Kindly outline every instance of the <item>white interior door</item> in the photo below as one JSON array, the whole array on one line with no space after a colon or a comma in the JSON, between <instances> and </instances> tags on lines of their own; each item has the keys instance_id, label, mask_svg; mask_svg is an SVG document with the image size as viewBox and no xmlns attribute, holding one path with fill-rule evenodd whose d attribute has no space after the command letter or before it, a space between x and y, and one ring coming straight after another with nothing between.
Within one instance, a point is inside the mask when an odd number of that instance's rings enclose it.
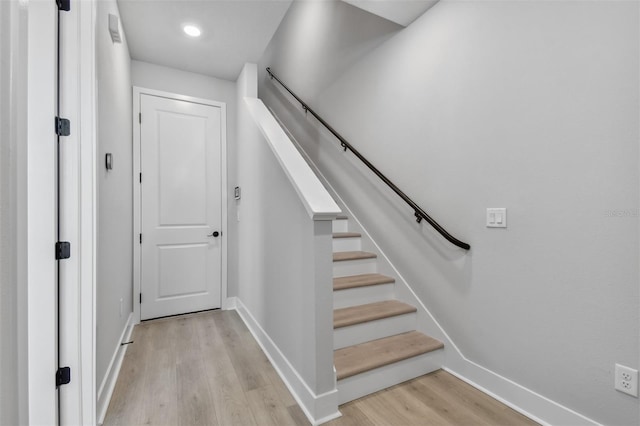
<instances>
[{"instance_id":1,"label":"white interior door","mask_svg":"<svg viewBox=\"0 0 640 426\"><path fill-rule=\"evenodd\" d=\"M222 217L221 212L221 163L222 115L220 107L149 95L141 95L141 142L140 146L141 164L141 320L221 307L221 294Z\"/></svg>"}]
</instances>

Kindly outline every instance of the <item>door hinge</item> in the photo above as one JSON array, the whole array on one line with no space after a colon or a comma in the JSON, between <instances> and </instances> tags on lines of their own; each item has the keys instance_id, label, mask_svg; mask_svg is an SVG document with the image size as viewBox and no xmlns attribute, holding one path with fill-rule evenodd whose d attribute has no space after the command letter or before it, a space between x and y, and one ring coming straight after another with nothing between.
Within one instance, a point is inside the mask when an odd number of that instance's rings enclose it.
<instances>
[{"instance_id":1,"label":"door hinge","mask_svg":"<svg viewBox=\"0 0 640 426\"><path fill-rule=\"evenodd\" d=\"M66 11L70 11L70 0L56 0L57 5L59 10Z\"/></svg>"},{"instance_id":2,"label":"door hinge","mask_svg":"<svg viewBox=\"0 0 640 426\"><path fill-rule=\"evenodd\" d=\"M142 244L142 235L140 232L139 237L139 243Z\"/></svg>"},{"instance_id":3,"label":"door hinge","mask_svg":"<svg viewBox=\"0 0 640 426\"><path fill-rule=\"evenodd\" d=\"M70 367L61 367L57 370L56 375L56 387L63 385L69 384L71 380L71 371Z\"/></svg>"},{"instance_id":4,"label":"door hinge","mask_svg":"<svg viewBox=\"0 0 640 426\"><path fill-rule=\"evenodd\" d=\"M55 117L55 133L60 136L69 136L70 134L70 120L68 119L63 118L59 117Z\"/></svg>"},{"instance_id":5,"label":"door hinge","mask_svg":"<svg viewBox=\"0 0 640 426\"><path fill-rule=\"evenodd\" d=\"M142 173L140 173L139 176L139 181L141 184L142 180Z\"/></svg>"},{"instance_id":6,"label":"door hinge","mask_svg":"<svg viewBox=\"0 0 640 426\"><path fill-rule=\"evenodd\" d=\"M61 241L62 242L57 242L55 246L55 256L56 260L59 260L66 259L70 258L70 244L69 242Z\"/></svg>"},{"instance_id":7,"label":"door hinge","mask_svg":"<svg viewBox=\"0 0 640 426\"><path fill-rule=\"evenodd\" d=\"M141 123L141 113L139 113L139 123Z\"/></svg>"},{"instance_id":8,"label":"door hinge","mask_svg":"<svg viewBox=\"0 0 640 426\"><path fill-rule=\"evenodd\" d=\"M141 305L142 301L142 295L143 294L139 293L139 302Z\"/></svg>"}]
</instances>

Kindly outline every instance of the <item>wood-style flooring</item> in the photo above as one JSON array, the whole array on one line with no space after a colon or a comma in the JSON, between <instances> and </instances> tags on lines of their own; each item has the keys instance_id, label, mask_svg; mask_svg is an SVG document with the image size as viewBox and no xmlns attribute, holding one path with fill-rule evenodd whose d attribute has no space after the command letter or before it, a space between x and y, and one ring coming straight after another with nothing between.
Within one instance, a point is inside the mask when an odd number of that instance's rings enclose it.
<instances>
[{"instance_id":1,"label":"wood-style flooring","mask_svg":"<svg viewBox=\"0 0 640 426\"><path fill-rule=\"evenodd\" d=\"M211 311L202 313L145 322L135 327L132 338L134 342L128 348L105 420L104 425L232 425L253 426L310 425L306 418L236 312L232 311ZM532 421L447 373L439 371L340 406L343 417L327 423L332 426L389 425L536 425Z\"/></svg>"}]
</instances>

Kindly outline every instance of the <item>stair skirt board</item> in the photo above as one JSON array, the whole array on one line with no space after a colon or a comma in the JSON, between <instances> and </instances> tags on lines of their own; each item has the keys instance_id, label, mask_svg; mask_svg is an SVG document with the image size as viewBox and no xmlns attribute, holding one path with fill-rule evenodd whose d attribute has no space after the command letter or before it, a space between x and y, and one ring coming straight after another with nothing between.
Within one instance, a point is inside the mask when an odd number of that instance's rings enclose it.
<instances>
[{"instance_id":1,"label":"stair skirt board","mask_svg":"<svg viewBox=\"0 0 640 426\"><path fill-rule=\"evenodd\" d=\"M338 381L338 403L343 404L370 394L434 371L441 369L444 359L444 350L438 350L420 355L346 378Z\"/></svg>"},{"instance_id":2,"label":"stair skirt board","mask_svg":"<svg viewBox=\"0 0 640 426\"><path fill-rule=\"evenodd\" d=\"M383 284L352 288L343 290L337 290L333 292L334 303L333 305L335 309L364 304L377 302L394 299L394 283L386 283L388 284Z\"/></svg>"},{"instance_id":3,"label":"stair skirt board","mask_svg":"<svg viewBox=\"0 0 640 426\"><path fill-rule=\"evenodd\" d=\"M360 274L369 273L373 273L377 272L377 260L374 258L365 259L344 261L333 262L333 277L339 277Z\"/></svg>"},{"instance_id":4,"label":"stair skirt board","mask_svg":"<svg viewBox=\"0 0 640 426\"><path fill-rule=\"evenodd\" d=\"M334 329L334 349L338 349L363 343L374 340L415 330L416 322L416 312L386 318L354 325Z\"/></svg>"}]
</instances>

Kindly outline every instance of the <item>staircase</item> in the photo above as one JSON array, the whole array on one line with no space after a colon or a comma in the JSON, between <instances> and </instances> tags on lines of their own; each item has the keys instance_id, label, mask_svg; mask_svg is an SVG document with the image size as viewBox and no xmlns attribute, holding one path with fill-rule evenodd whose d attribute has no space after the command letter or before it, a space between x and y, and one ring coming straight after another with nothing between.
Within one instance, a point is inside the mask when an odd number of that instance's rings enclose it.
<instances>
[{"instance_id":1,"label":"staircase","mask_svg":"<svg viewBox=\"0 0 640 426\"><path fill-rule=\"evenodd\" d=\"M439 341L416 330L417 308L395 298L395 278L378 273L377 254L362 250L362 237L360 233L349 231L349 219L342 215L333 222L334 360L338 381L339 405L438 369L442 364L442 349L444 345Z\"/></svg>"}]
</instances>

